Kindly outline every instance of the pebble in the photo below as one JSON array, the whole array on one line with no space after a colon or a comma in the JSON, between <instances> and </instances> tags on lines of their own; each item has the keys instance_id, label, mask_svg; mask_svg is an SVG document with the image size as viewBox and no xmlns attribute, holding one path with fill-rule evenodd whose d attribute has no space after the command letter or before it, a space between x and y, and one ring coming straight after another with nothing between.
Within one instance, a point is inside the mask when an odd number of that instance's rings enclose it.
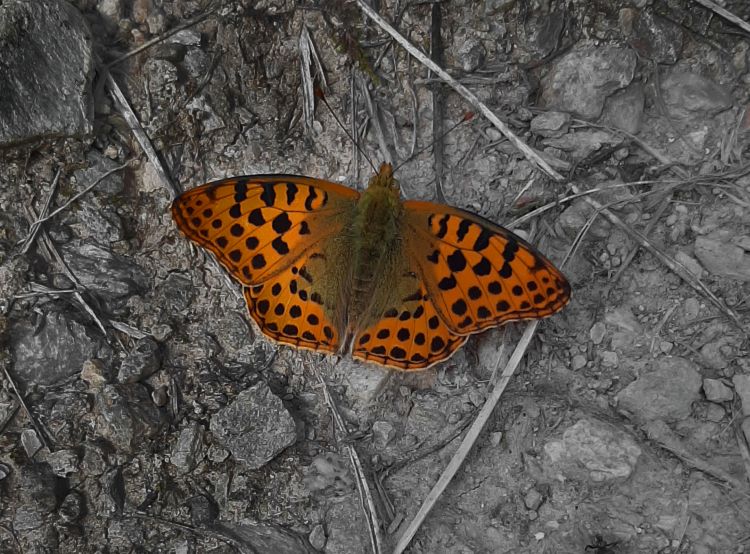
<instances>
[{"instance_id":1,"label":"pebble","mask_svg":"<svg viewBox=\"0 0 750 554\"><path fill-rule=\"evenodd\" d=\"M643 374L619 393L616 398L619 409L626 413L629 417L642 423L658 419L668 422L680 421L690 415L693 402L699 399L699 393L702 383L701 376L695 364L687 359L679 357L668 357L655 360L652 364L653 370Z\"/></svg>"},{"instance_id":2,"label":"pebble","mask_svg":"<svg viewBox=\"0 0 750 554\"><path fill-rule=\"evenodd\" d=\"M296 424L282 403L281 399L273 393L265 382L261 381L249 389L240 392L230 404L213 415L210 422L210 430L216 440L232 453L233 457L251 469L257 469L263 466L286 448L296 442Z\"/></svg>"},{"instance_id":3,"label":"pebble","mask_svg":"<svg viewBox=\"0 0 750 554\"><path fill-rule=\"evenodd\" d=\"M683 265L688 271L694 275L699 279L703 278L705 272L704 269L697 260L688 254L681 250L675 254L675 260Z\"/></svg>"},{"instance_id":4,"label":"pebble","mask_svg":"<svg viewBox=\"0 0 750 554\"><path fill-rule=\"evenodd\" d=\"M179 473L188 473L194 469L198 460L198 455L203 444L204 428L199 422L191 421L187 426L181 430L177 441L174 446L171 457L171 463L178 468Z\"/></svg>"},{"instance_id":5,"label":"pebble","mask_svg":"<svg viewBox=\"0 0 750 554\"><path fill-rule=\"evenodd\" d=\"M33 429L25 429L21 434L21 443L25 451L28 458L33 458L36 453L42 448L42 444L35 430Z\"/></svg>"},{"instance_id":6,"label":"pebble","mask_svg":"<svg viewBox=\"0 0 750 554\"><path fill-rule=\"evenodd\" d=\"M605 324L601 322L596 322L591 328L589 334L590 338L594 344L599 345L603 340L606 334L606 328Z\"/></svg>"},{"instance_id":7,"label":"pebble","mask_svg":"<svg viewBox=\"0 0 750 554\"><path fill-rule=\"evenodd\" d=\"M543 137L559 137L568 132L571 117L569 113L551 110L543 113L533 118L530 124L530 131Z\"/></svg>"},{"instance_id":8,"label":"pebble","mask_svg":"<svg viewBox=\"0 0 750 554\"><path fill-rule=\"evenodd\" d=\"M710 274L746 282L750 282L750 256L740 247L721 238L697 237L694 246L695 255Z\"/></svg>"},{"instance_id":9,"label":"pebble","mask_svg":"<svg viewBox=\"0 0 750 554\"><path fill-rule=\"evenodd\" d=\"M741 399L743 414L750 417L750 375L737 374L733 376L732 380L734 385L735 391Z\"/></svg>"},{"instance_id":10,"label":"pebble","mask_svg":"<svg viewBox=\"0 0 750 554\"><path fill-rule=\"evenodd\" d=\"M564 431L562 439L552 440L544 444L544 457L543 462L546 470L554 479L561 475L568 478L589 480L596 483L627 478L631 475L641 454L641 450L630 435L608 424L596 419L582 419Z\"/></svg>"},{"instance_id":11,"label":"pebble","mask_svg":"<svg viewBox=\"0 0 750 554\"><path fill-rule=\"evenodd\" d=\"M610 351L605 351L601 353L601 363L603 367L614 368L618 366L619 362L618 356L616 352Z\"/></svg>"},{"instance_id":12,"label":"pebble","mask_svg":"<svg viewBox=\"0 0 750 554\"><path fill-rule=\"evenodd\" d=\"M391 423L384 421L377 421L372 424L373 440L376 447L381 448L385 448L395 435L395 429Z\"/></svg>"},{"instance_id":13,"label":"pebble","mask_svg":"<svg viewBox=\"0 0 750 554\"><path fill-rule=\"evenodd\" d=\"M537 489L531 488L526 494L524 498L524 503L526 507L530 510L536 511L543 502L543 497L541 493L536 490Z\"/></svg>"},{"instance_id":14,"label":"pebble","mask_svg":"<svg viewBox=\"0 0 750 554\"><path fill-rule=\"evenodd\" d=\"M703 76L698 73L680 71L674 68L661 82L662 96L671 116L677 119L687 119L693 117L697 114L703 114L710 115L718 113L731 107L733 102L732 96L726 88Z\"/></svg>"},{"instance_id":15,"label":"pebble","mask_svg":"<svg viewBox=\"0 0 750 554\"><path fill-rule=\"evenodd\" d=\"M579 370L585 367L587 363L587 359L585 355L581 354L578 354L573 357L571 362L571 366L574 371Z\"/></svg>"},{"instance_id":16,"label":"pebble","mask_svg":"<svg viewBox=\"0 0 750 554\"><path fill-rule=\"evenodd\" d=\"M642 331L642 327L630 310L627 306L621 306L613 310L607 311L605 314L605 323L634 334L640 334Z\"/></svg>"},{"instance_id":17,"label":"pebble","mask_svg":"<svg viewBox=\"0 0 750 554\"><path fill-rule=\"evenodd\" d=\"M314 549L319 550L323 550L326 544L326 539L325 530L323 525L319 524L314 527L309 536L309 540L310 544Z\"/></svg>"},{"instance_id":18,"label":"pebble","mask_svg":"<svg viewBox=\"0 0 750 554\"><path fill-rule=\"evenodd\" d=\"M713 422L717 422L721 421L724 417L726 413L724 409L721 405L710 402L706 409L706 420Z\"/></svg>"},{"instance_id":19,"label":"pebble","mask_svg":"<svg viewBox=\"0 0 750 554\"><path fill-rule=\"evenodd\" d=\"M707 378L703 380L703 388L706 399L711 402L718 403L730 401L733 399L734 395L732 389L719 379Z\"/></svg>"}]
</instances>

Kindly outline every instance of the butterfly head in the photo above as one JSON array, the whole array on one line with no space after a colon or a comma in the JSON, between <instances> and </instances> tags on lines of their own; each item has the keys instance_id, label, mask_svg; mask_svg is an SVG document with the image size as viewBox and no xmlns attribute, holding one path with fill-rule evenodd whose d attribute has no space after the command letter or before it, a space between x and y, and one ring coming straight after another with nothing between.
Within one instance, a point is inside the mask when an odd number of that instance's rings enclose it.
<instances>
[{"instance_id":1,"label":"butterfly head","mask_svg":"<svg viewBox=\"0 0 750 554\"><path fill-rule=\"evenodd\" d=\"M388 163L382 163L379 170L370 180L368 187L369 190L382 189L393 191L398 195L399 189L398 181L394 179L392 165Z\"/></svg>"}]
</instances>

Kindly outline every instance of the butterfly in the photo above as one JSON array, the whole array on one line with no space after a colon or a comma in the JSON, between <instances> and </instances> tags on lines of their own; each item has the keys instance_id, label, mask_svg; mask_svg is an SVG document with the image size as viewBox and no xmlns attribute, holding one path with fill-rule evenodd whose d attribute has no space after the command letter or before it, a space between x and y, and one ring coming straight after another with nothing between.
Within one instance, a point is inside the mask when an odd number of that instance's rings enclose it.
<instances>
[{"instance_id":1,"label":"butterfly","mask_svg":"<svg viewBox=\"0 0 750 554\"><path fill-rule=\"evenodd\" d=\"M292 175L253 175L223 179L188 190L175 200L170 211L179 229L188 238L211 252L235 279L242 284L250 316L268 338L294 347L330 353L350 353L354 358L402 370L424 369L448 358L474 334L510 321L548 317L562 309L570 300L571 288L563 274L531 245L508 230L470 212L440 204L414 200L403 201L391 165L383 164L362 193L331 181Z\"/></svg>"}]
</instances>

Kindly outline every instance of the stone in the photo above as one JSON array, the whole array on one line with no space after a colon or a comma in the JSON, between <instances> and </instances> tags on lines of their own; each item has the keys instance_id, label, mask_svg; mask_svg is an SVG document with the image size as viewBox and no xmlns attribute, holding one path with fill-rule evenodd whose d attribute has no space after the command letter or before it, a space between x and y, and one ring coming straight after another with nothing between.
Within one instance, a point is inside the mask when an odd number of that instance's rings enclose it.
<instances>
[{"instance_id":1,"label":"stone","mask_svg":"<svg viewBox=\"0 0 750 554\"><path fill-rule=\"evenodd\" d=\"M676 119L690 119L698 115L704 115L711 116L728 109L732 106L733 100L732 96L727 89L711 80L696 73L673 70L661 82L662 97L670 115Z\"/></svg>"},{"instance_id":2,"label":"stone","mask_svg":"<svg viewBox=\"0 0 750 554\"><path fill-rule=\"evenodd\" d=\"M66 313L58 311L51 311L44 314L34 323L30 318L12 324L10 330L12 352L14 361L13 369L14 375L22 384L54 385L80 372L85 361L94 358L108 359L112 355L112 351L101 334L80 323Z\"/></svg>"},{"instance_id":3,"label":"stone","mask_svg":"<svg viewBox=\"0 0 750 554\"><path fill-rule=\"evenodd\" d=\"M692 403L699 399L699 392L702 385L701 376L696 365L688 359L677 357L667 357L655 360L652 364L652 370L643 374L619 393L616 397L618 408L632 419L642 423L657 419L669 422L679 421L691 415Z\"/></svg>"},{"instance_id":4,"label":"stone","mask_svg":"<svg viewBox=\"0 0 750 554\"><path fill-rule=\"evenodd\" d=\"M60 0L11 0L0 3L0 79L3 89L0 99L0 147L53 137L66 136L81 137L92 133L93 104L91 85L94 68L91 33L81 13L67 2Z\"/></svg>"},{"instance_id":5,"label":"stone","mask_svg":"<svg viewBox=\"0 0 750 554\"><path fill-rule=\"evenodd\" d=\"M685 252L680 249L675 255L675 260L684 266L692 274L699 279L702 279L704 275L704 269L697 260Z\"/></svg>"},{"instance_id":6,"label":"stone","mask_svg":"<svg viewBox=\"0 0 750 554\"><path fill-rule=\"evenodd\" d=\"M750 256L740 247L725 240L703 237L698 237L695 242L694 249L695 254L707 271L712 275L734 279L750 283Z\"/></svg>"},{"instance_id":7,"label":"stone","mask_svg":"<svg viewBox=\"0 0 750 554\"><path fill-rule=\"evenodd\" d=\"M216 440L229 451L235 459L251 469L258 469L296 441L296 424L280 400L262 380L249 389L243 391L227 406L212 416L210 423L210 430Z\"/></svg>"},{"instance_id":8,"label":"stone","mask_svg":"<svg viewBox=\"0 0 750 554\"><path fill-rule=\"evenodd\" d=\"M79 459L75 451L67 449L63 449L61 450L57 450L46 455L45 460L50 466L52 472L56 475L64 478L78 470L78 465Z\"/></svg>"},{"instance_id":9,"label":"stone","mask_svg":"<svg viewBox=\"0 0 750 554\"><path fill-rule=\"evenodd\" d=\"M602 421L594 419L582 419L564 431L561 439L551 440L545 444L543 461L545 470L554 477L561 475L566 478L591 481L597 483L625 479L631 475L641 454L641 450L631 436Z\"/></svg>"},{"instance_id":10,"label":"stone","mask_svg":"<svg viewBox=\"0 0 750 554\"><path fill-rule=\"evenodd\" d=\"M114 385L107 384L99 388L90 389L94 396L94 403L96 415L96 435L107 440L120 452L129 453L146 439L153 438L159 431L165 422L163 413L152 403L147 389L139 383L134 384Z\"/></svg>"},{"instance_id":11,"label":"stone","mask_svg":"<svg viewBox=\"0 0 750 554\"><path fill-rule=\"evenodd\" d=\"M85 499L82 494L76 491L72 491L66 495L58 509L58 513L65 523L73 523L79 520L83 515L85 511Z\"/></svg>"},{"instance_id":12,"label":"stone","mask_svg":"<svg viewBox=\"0 0 750 554\"><path fill-rule=\"evenodd\" d=\"M25 429L21 434L21 443L28 458L31 459L39 452L43 445L39 437L34 429Z\"/></svg>"},{"instance_id":13,"label":"stone","mask_svg":"<svg viewBox=\"0 0 750 554\"><path fill-rule=\"evenodd\" d=\"M133 295L147 288L148 279L143 269L130 259L125 257L97 244L78 241L74 241L60 246L61 254L73 273L87 289L99 295L104 299L114 300Z\"/></svg>"},{"instance_id":14,"label":"stone","mask_svg":"<svg viewBox=\"0 0 750 554\"><path fill-rule=\"evenodd\" d=\"M542 91L541 102L545 107L573 113L585 119L594 120L601 115L606 98L616 91L626 86L633 80L636 64L636 54L630 49L584 43L575 47L556 61L547 76L541 82Z\"/></svg>"},{"instance_id":15,"label":"stone","mask_svg":"<svg viewBox=\"0 0 750 554\"><path fill-rule=\"evenodd\" d=\"M732 380L734 385L735 390L741 401L743 414L746 416L750 416L750 375L737 374L733 376Z\"/></svg>"},{"instance_id":16,"label":"stone","mask_svg":"<svg viewBox=\"0 0 750 554\"><path fill-rule=\"evenodd\" d=\"M182 429L173 449L171 459L171 463L177 468L180 473L188 473L194 469L198 461L198 456L203 443L204 429L200 423L191 420L188 426Z\"/></svg>"},{"instance_id":17,"label":"stone","mask_svg":"<svg viewBox=\"0 0 750 554\"><path fill-rule=\"evenodd\" d=\"M683 40L683 31L679 26L663 17L656 15L649 10L640 10L633 26L633 35L628 43L642 56L658 64L675 64L682 50Z\"/></svg>"},{"instance_id":18,"label":"stone","mask_svg":"<svg viewBox=\"0 0 750 554\"><path fill-rule=\"evenodd\" d=\"M161 368L161 353L159 345L152 337L145 337L137 342L134 348L128 354L123 361L119 370L117 380L121 383L133 383L144 380L152 375Z\"/></svg>"},{"instance_id":19,"label":"stone","mask_svg":"<svg viewBox=\"0 0 750 554\"><path fill-rule=\"evenodd\" d=\"M475 71L484 63L486 56L486 50L480 41L474 38L469 38L460 42L456 54L456 59L460 67L467 73Z\"/></svg>"},{"instance_id":20,"label":"stone","mask_svg":"<svg viewBox=\"0 0 750 554\"><path fill-rule=\"evenodd\" d=\"M634 134L638 134L641 128L645 103L645 94L642 84L633 82L625 89L619 91L608 97L605 104L604 111L599 122L606 125Z\"/></svg>"},{"instance_id":21,"label":"stone","mask_svg":"<svg viewBox=\"0 0 750 554\"><path fill-rule=\"evenodd\" d=\"M719 379L712 379L708 378L703 380L703 389L707 400L718 403L731 401L734 397L732 389Z\"/></svg>"},{"instance_id":22,"label":"stone","mask_svg":"<svg viewBox=\"0 0 750 554\"><path fill-rule=\"evenodd\" d=\"M373 442L377 448L385 448L395 435L395 429L391 423L384 421L377 421L372 424Z\"/></svg>"},{"instance_id":23,"label":"stone","mask_svg":"<svg viewBox=\"0 0 750 554\"><path fill-rule=\"evenodd\" d=\"M325 530L322 524L317 524L313 529L310 534L308 539L312 547L317 550L323 550L326 544L326 539Z\"/></svg>"},{"instance_id":24,"label":"stone","mask_svg":"<svg viewBox=\"0 0 750 554\"><path fill-rule=\"evenodd\" d=\"M596 345L601 344L606 334L606 328L605 324L601 322L597 322L590 328L589 334L591 341Z\"/></svg>"},{"instance_id":25,"label":"stone","mask_svg":"<svg viewBox=\"0 0 750 554\"><path fill-rule=\"evenodd\" d=\"M556 111L546 111L533 118L530 124L530 131L543 137L559 137L568 132L571 117L568 113Z\"/></svg>"},{"instance_id":26,"label":"stone","mask_svg":"<svg viewBox=\"0 0 750 554\"><path fill-rule=\"evenodd\" d=\"M633 334L638 334L642 333L642 327L627 306L621 306L615 309L605 312L605 323L616 327Z\"/></svg>"},{"instance_id":27,"label":"stone","mask_svg":"<svg viewBox=\"0 0 750 554\"><path fill-rule=\"evenodd\" d=\"M530 510L536 511L541 505L543 501L543 497L541 493L532 487L526 494L524 498L524 503L526 507Z\"/></svg>"}]
</instances>

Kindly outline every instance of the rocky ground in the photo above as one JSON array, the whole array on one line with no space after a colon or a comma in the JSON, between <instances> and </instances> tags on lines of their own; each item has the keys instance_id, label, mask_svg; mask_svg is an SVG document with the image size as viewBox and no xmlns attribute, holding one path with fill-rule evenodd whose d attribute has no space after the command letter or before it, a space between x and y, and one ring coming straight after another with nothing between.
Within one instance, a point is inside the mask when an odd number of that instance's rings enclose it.
<instances>
[{"instance_id":1,"label":"rocky ground","mask_svg":"<svg viewBox=\"0 0 750 554\"><path fill-rule=\"evenodd\" d=\"M175 191L228 175L281 172L339 180L361 190L371 172L332 114L354 129L364 153L405 163L397 174L407 198L435 199L435 153L442 149L442 186L447 201L504 224L543 205L550 208L520 225L557 264L564 261L574 298L562 313L545 320L470 456L417 533L408 552L735 553L750 552L750 360L748 356L750 257L750 30L691 0L525 2L513 0L453 1L442 4L443 65L565 178L556 182L527 159L480 115L460 125L433 147L433 119L448 129L472 109L411 58L351 2L147 0L41 0L0 2L0 432L0 552L370 552L371 546L349 449L359 453L389 553L455 451L488 394L488 383L520 337L521 324L476 335L455 357L431 370L410 374L269 344L249 322L239 290L210 258L179 235L168 210ZM414 44L429 52L432 4L380 2L380 13ZM317 99L313 114L305 109L302 54L311 43L320 60L332 113ZM722 5L739 20L750 21L750 4L727 0ZM334 404L348 429L338 432L330 407ZM139 122L154 151L149 153L134 129Z\"/></svg>"}]
</instances>

